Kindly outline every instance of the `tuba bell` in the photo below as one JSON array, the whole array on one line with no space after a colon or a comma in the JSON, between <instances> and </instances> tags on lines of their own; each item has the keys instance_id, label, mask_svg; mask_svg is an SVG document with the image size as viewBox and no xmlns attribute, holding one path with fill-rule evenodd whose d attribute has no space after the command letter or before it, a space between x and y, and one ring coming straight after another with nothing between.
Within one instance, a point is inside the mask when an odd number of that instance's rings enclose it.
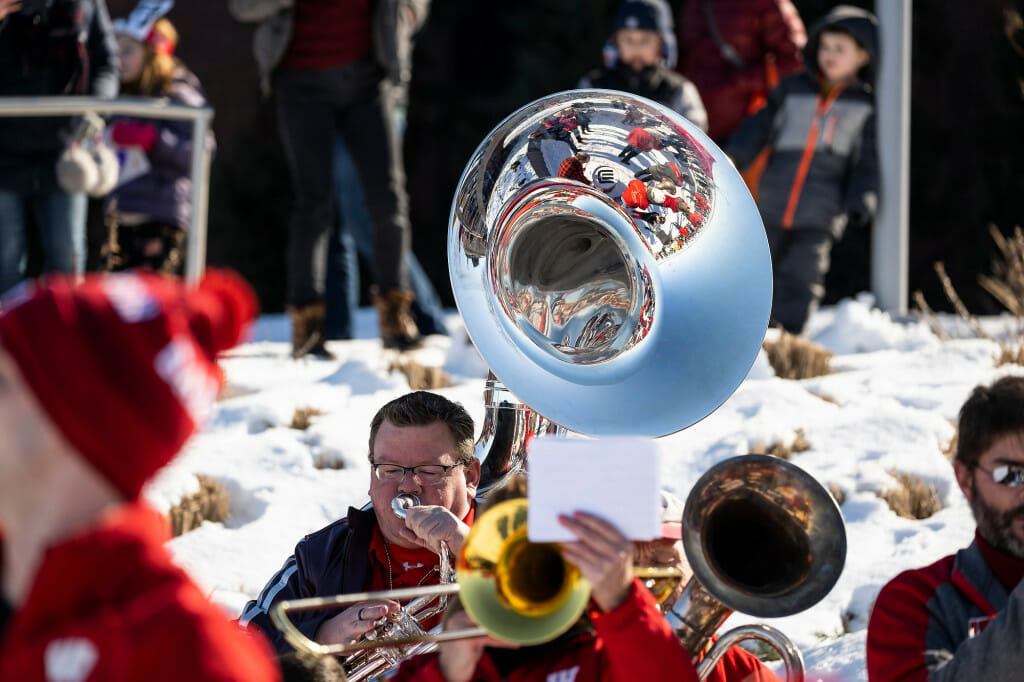
<instances>
[{"instance_id":1,"label":"tuba bell","mask_svg":"<svg viewBox=\"0 0 1024 682\"><path fill-rule=\"evenodd\" d=\"M682 519L684 551L694 574L666 615L688 652L703 652L711 636L732 611L765 618L784 617L804 610L820 601L836 584L845 562L846 540L844 520L834 499L814 478L790 462L766 455L747 455L723 460L704 473L687 496ZM803 664L798 651L777 629L753 625L725 633L698 668L699 677L704 680L727 649L739 639L756 638L775 646L785 664L790 682L803 679Z\"/></svg>"},{"instance_id":2,"label":"tuba bell","mask_svg":"<svg viewBox=\"0 0 1024 682\"><path fill-rule=\"evenodd\" d=\"M476 150L461 178L453 202L448 237L449 272L455 300L470 337L497 380L533 412L559 427L584 434L662 436L684 429L711 413L733 393L757 357L768 324L772 292L770 255L760 215L738 171L706 135L679 114L646 99L616 91L578 90L549 95L522 108L500 123Z\"/></svg>"}]
</instances>

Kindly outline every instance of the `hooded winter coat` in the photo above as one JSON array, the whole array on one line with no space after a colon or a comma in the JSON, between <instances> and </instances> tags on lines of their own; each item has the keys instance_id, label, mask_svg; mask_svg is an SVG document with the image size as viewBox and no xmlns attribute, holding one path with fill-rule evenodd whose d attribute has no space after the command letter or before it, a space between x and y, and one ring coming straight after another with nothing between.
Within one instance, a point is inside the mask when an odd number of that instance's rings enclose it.
<instances>
[{"instance_id":1,"label":"hooded winter coat","mask_svg":"<svg viewBox=\"0 0 1024 682\"><path fill-rule=\"evenodd\" d=\"M126 117L116 117L110 121L110 127L123 120L142 120L158 128L157 142L148 154L149 169L141 175L119 185L107 198L106 207L114 205L119 213L143 214L148 219L187 230L190 222L192 182L191 178L192 122L183 120L149 119L137 119ZM206 99L197 77L182 66L173 73L170 89L165 95L170 101L190 106L204 106ZM212 132L207 136L207 145L212 152L215 143Z\"/></svg>"},{"instance_id":2,"label":"hooded winter coat","mask_svg":"<svg viewBox=\"0 0 1024 682\"><path fill-rule=\"evenodd\" d=\"M662 104L682 115L704 131L708 130L708 116L696 86L690 80L671 70L676 60L675 38L670 9L664 3L651 1L646 9L645 20L655 23L649 30L657 30L662 38L662 58L658 63L646 66L638 71L620 60L614 42L615 31L626 26L626 19L622 15L628 11L629 2L621 4L615 28L605 45L603 55L605 66L588 72L578 83L577 88L597 88L623 91L638 95Z\"/></svg>"},{"instance_id":3,"label":"hooded winter coat","mask_svg":"<svg viewBox=\"0 0 1024 682\"><path fill-rule=\"evenodd\" d=\"M805 72L787 77L769 94L767 104L747 120L733 136L725 149L738 168L745 169L765 146L771 146L772 152L760 181L758 207L766 225L788 229L809 229L829 232L835 240L841 237L848 223L867 224L876 212L879 181L873 84L877 59L877 21L867 11L840 5L813 26L805 51L805 62L812 67ZM823 91L817 72L817 51L821 33L826 27L848 31L870 55L870 62L862 68L853 82Z\"/></svg>"}]
</instances>

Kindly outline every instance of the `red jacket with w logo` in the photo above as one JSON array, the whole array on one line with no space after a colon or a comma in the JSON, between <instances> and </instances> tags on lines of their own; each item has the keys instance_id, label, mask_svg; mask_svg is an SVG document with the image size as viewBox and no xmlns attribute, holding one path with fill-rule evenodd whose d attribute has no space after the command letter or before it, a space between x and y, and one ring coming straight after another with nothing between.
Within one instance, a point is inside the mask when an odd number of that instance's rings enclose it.
<instances>
[{"instance_id":1,"label":"red jacket with w logo","mask_svg":"<svg viewBox=\"0 0 1024 682\"><path fill-rule=\"evenodd\" d=\"M635 578L630 595L622 605L608 613L592 613L593 631L576 636L554 648L544 645L510 652L503 657L513 661L525 661L502 674L490 650L486 650L471 678L474 682L634 682L638 680L672 680L676 682L696 682L698 678L689 653L684 649L647 589ZM777 677L761 664L758 659L741 648L733 646L708 678L709 682L779 682ZM393 682L446 682L434 653L405 660L394 678ZM548 648L542 656L531 655L530 649Z\"/></svg>"}]
</instances>

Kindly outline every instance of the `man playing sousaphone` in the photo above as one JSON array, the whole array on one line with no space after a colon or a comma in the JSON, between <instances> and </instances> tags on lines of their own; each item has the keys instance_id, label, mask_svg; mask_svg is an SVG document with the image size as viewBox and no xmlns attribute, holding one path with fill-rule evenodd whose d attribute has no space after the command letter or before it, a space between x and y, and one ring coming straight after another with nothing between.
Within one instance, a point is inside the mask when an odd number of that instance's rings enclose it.
<instances>
[{"instance_id":1,"label":"man playing sousaphone","mask_svg":"<svg viewBox=\"0 0 1024 682\"><path fill-rule=\"evenodd\" d=\"M349 509L347 516L300 540L282 568L272 576L256 600L248 602L240 617L240 625L262 629L280 654L293 650L268 615L277 601L437 584L441 568L438 557L443 545L456 557L473 520L473 502L480 476L480 465L474 456L474 423L464 407L436 394L418 390L385 403L371 421L369 444L371 510ZM339 612L320 610L294 614L293 621L303 634L321 644L347 644L374 629L375 622L400 610L398 601L377 599L354 604ZM400 494L416 495L420 504L406 509L404 519L394 512L392 502ZM434 627L436 619L425 619L424 629Z\"/></svg>"}]
</instances>

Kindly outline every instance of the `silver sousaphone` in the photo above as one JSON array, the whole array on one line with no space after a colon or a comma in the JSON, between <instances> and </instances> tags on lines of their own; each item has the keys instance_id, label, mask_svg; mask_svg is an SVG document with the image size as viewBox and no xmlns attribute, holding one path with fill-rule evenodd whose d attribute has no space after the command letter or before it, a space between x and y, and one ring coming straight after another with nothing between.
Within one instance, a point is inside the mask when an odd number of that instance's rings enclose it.
<instances>
[{"instance_id":1,"label":"silver sousaphone","mask_svg":"<svg viewBox=\"0 0 1024 682\"><path fill-rule=\"evenodd\" d=\"M586 434L661 436L686 428L716 410L741 383L757 355L767 327L772 297L771 263L764 228L754 202L739 173L708 137L683 117L649 100L614 91L579 90L554 94L527 105L501 122L477 149L461 179L453 203L448 242L449 269L455 298L469 335L496 377L535 413L561 427Z\"/></svg>"}]
</instances>

